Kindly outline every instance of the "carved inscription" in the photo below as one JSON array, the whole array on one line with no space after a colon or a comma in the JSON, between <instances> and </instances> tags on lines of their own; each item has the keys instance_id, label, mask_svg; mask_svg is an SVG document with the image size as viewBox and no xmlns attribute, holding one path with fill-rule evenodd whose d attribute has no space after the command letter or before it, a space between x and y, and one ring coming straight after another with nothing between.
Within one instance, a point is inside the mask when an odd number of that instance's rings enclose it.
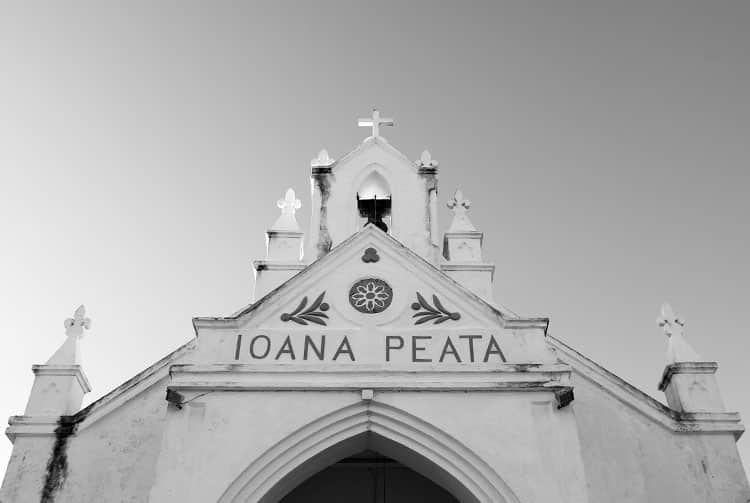
<instances>
[{"instance_id":1,"label":"carved inscription","mask_svg":"<svg viewBox=\"0 0 750 503\"><path fill-rule=\"evenodd\" d=\"M393 363L451 363L455 364L490 363L506 363L506 357L495 334L465 334L379 335L331 333L303 334L258 333L250 335L238 334L235 341L234 360L270 363L278 362Z\"/></svg>"}]
</instances>

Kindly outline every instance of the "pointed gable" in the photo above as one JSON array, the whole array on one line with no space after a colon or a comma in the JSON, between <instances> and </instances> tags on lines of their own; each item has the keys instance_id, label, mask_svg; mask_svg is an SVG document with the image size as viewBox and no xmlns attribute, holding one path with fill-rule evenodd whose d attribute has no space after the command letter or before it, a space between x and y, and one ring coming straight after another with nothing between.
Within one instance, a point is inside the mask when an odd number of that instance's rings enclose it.
<instances>
[{"instance_id":1,"label":"pointed gable","mask_svg":"<svg viewBox=\"0 0 750 503\"><path fill-rule=\"evenodd\" d=\"M437 176L436 168L423 169L410 160L381 137L370 137L352 151L339 160L323 166L316 159L312 168L313 208L308 256L318 258L364 227L368 221L368 204L379 205L375 199L388 200L388 210L382 215L388 233L431 263L437 263L439 238L437 228L437 208L436 204Z\"/></svg>"},{"instance_id":2,"label":"pointed gable","mask_svg":"<svg viewBox=\"0 0 750 503\"><path fill-rule=\"evenodd\" d=\"M199 338L199 350L209 362L274 362L327 361L341 363L465 363L544 362L553 359L544 342L547 319L522 319L506 310L489 304L457 283L392 237L372 226L368 226L262 299L231 318L217 319L198 318L194 320ZM322 343L326 345L325 356L319 357ZM341 349L345 337L350 348ZM345 352L336 357L338 348Z\"/></svg>"}]
</instances>

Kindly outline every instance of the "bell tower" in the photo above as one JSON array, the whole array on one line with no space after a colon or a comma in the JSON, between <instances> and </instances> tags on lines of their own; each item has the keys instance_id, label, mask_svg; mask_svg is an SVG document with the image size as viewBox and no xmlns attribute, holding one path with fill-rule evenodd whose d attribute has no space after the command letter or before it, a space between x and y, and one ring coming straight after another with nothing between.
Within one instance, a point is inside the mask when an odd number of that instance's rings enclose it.
<instances>
[{"instance_id":1,"label":"bell tower","mask_svg":"<svg viewBox=\"0 0 750 503\"><path fill-rule=\"evenodd\" d=\"M381 126L394 126L394 119L381 117L377 110L373 110L372 116L358 120L358 126L371 128L371 134L355 149L338 160L332 159L324 148L311 163L312 217L307 256L314 260L324 255L339 243L368 225L372 225L389 234L433 264L438 264L440 244L437 225L437 179L438 165L425 150L419 160L413 162L392 146L380 133Z\"/></svg>"}]
</instances>

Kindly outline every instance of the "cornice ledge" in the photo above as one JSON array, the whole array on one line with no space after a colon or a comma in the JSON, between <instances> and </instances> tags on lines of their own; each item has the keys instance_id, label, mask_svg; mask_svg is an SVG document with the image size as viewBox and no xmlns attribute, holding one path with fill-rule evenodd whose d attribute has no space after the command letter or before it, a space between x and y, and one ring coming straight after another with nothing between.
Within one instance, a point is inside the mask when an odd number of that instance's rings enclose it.
<instances>
[{"instance_id":1,"label":"cornice ledge","mask_svg":"<svg viewBox=\"0 0 750 503\"><path fill-rule=\"evenodd\" d=\"M269 237L300 237L304 235L304 232L300 231L277 230L273 229L266 230L266 235Z\"/></svg>"},{"instance_id":2,"label":"cornice ledge","mask_svg":"<svg viewBox=\"0 0 750 503\"><path fill-rule=\"evenodd\" d=\"M11 416L8 420L8 426L5 432L10 441L14 444L16 437L50 437L55 435L55 431L59 425L60 416L35 416L17 415Z\"/></svg>"},{"instance_id":3,"label":"cornice ledge","mask_svg":"<svg viewBox=\"0 0 750 503\"><path fill-rule=\"evenodd\" d=\"M737 412L724 412L718 413L714 412L686 413L677 413L676 430L683 433L733 433L737 441L745 431L745 427L741 423L741 415Z\"/></svg>"},{"instance_id":4,"label":"cornice ledge","mask_svg":"<svg viewBox=\"0 0 750 503\"><path fill-rule=\"evenodd\" d=\"M239 328L240 326L239 319L234 317L195 317L192 320L193 326L197 337L201 329L222 328Z\"/></svg>"},{"instance_id":5,"label":"cornice ledge","mask_svg":"<svg viewBox=\"0 0 750 503\"><path fill-rule=\"evenodd\" d=\"M570 366L563 364L503 364L498 367L473 368L469 369L459 365L433 366L397 365L389 368L378 364L348 365L303 365L212 364L208 365L186 364L175 364L170 367L170 389L185 391L210 390L253 391L356 391L361 389L431 391L554 391L570 389Z\"/></svg>"},{"instance_id":6,"label":"cornice ledge","mask_svg":"<svg viewBox=\"0 0 750 503\"><path fill-rule=\"evenodd\" d=\"M495 265L490 263L468 262L451 262L439 265L442 271L490 271L494 274L495 269Z\"/></svg>"},{"instance_id":7,"label":"cornice ledge","mask_svg":"<svg viewBox=\"0 0 750 503\"><path fill-rule=\"evenodd\" d=\"M75 376L79 384L86 394L92 389L88 379L84 373L81 365L44 365L32 365L32 370L35 375L60 376Z\"/></svg>"},{"instance_id":8,"label":"cornice ledge","mask_svg":"<svg viewBox=\"0 0 750 503\"><path fill-rule=\"evenodd\" d=\"M257 271L269 270L276 271L301 271L308 267L308 264L303 262L285 261L257 260L253 262L253 268Z\"/></svg>"},{"instance_id":9,"label":"cornice ledge","mask_svg":"<svg viewBox=\"0 0 750 503\"><path fill-rule=\"evenodd\" d=\"M617 400L670 430L681 433L733 433L736 439L740 438L745 429L741 423L739 413L681 413L670 408L591 360L558 339L548 335L548 340L555 349L566 357L575 362L571 367L573 371L593 384L607 392Z\"/></svg>"},{"instance_id":10,"label":"cornice ledge","mask_svg":"<svg viewBox=\"0 0 750 503\"><path fill-rule=\"evenodd\" d=\"M717 362L676 362L666 366L662 375L658 388L660 391L664 391L674 375L686 373L689 374L715 374L719 366Z\"/></svg>"},{"instance_id":11,"label":"cornice ledge","mask_svg":"<svg viewBox=\"0 0 750 503\"><path fill-rule=\"evenodd\" d=\"M478 230L464 230L462 231L446 231L444 234L444 241L449 238L476 238L477 236L482 240L485 232Z\"/></svg>"},{"instance_id":12,"label":"cornice ledge","mask_svg":"<svg viewBox=\"0 0 750 503\"><path fill-rule=\"evenodd\" d=\"M549 323L549 318L512 318L504 320L504 328L509 329L543 329L546 335Z\"/></svg>"}]
</instances>

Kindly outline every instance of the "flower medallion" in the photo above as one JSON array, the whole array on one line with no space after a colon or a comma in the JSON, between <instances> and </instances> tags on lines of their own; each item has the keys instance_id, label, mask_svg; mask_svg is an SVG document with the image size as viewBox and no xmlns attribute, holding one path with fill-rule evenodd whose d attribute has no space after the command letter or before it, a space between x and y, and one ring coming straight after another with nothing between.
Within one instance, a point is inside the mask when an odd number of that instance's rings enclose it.
<instances>
[{"instance_id":1,"label":"flower medallion","mask_svg":"<svg viewBox=\"0 0 750 503\"><path fill-rule=\"evenodd\" d=\"M366 278L355 283L351 288L349 294L349 299L352 306L358 311L367 314L376 314L384 311L390 306L393 296L393 291L389 284L380 279L374 278Z\"/></svg>"}]
</instances>

